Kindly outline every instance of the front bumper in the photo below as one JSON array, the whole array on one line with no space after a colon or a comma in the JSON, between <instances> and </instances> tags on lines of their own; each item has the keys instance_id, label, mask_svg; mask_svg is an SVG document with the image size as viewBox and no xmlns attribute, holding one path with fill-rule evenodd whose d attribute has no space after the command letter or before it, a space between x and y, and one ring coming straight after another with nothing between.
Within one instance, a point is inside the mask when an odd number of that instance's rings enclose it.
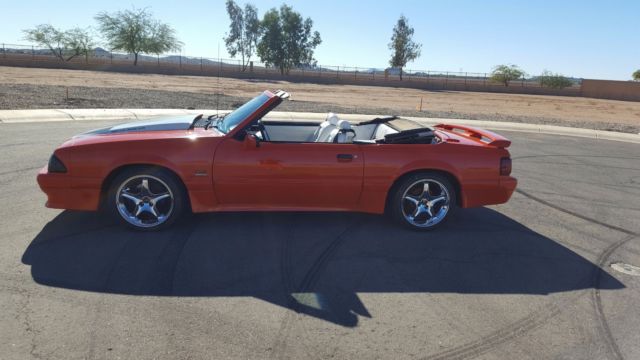
<instances>
[{"instance_id":1,"label":"front bumper","mask_svg":"<svg viewBox=\"0 0 640 360\"><path fill-rule=\"evenodd\" d=\"M47 196L47 201L45 206L50 208L76 210L97 210L100 202L100 185L95 186L94 181L87 181L87 179L80 181L71 177L66 173L49 173L46 166L39 171L37 177L37 181L40 188Z\"/></svg>"}]
</instances>

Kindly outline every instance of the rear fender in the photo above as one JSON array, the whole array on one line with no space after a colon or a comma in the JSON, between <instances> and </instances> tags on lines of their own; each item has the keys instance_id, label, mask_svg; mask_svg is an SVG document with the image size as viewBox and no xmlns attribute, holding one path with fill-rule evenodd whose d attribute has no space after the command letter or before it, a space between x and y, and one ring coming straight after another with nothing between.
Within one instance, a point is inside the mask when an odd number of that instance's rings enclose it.
<instances>
[{"instance_id":1,"label":"rear fender","mask_svg":"<svg viewBox=\"0 0 640 360\"><path fill-rule=\"evenodd\" d=\"M387 191L391 191L393 187L399 179L408 174L420 171L434 171L443 173L451 177L455 183L453 184L456 188L458 197L458 204L463 207L465 207L465 200L464 191L461 185L462 183L460 176L459 170L449 163L438 161L431 160L427 161L414 161L402 167L398 172L392 184Z\"/></svg>"}]
</instances>

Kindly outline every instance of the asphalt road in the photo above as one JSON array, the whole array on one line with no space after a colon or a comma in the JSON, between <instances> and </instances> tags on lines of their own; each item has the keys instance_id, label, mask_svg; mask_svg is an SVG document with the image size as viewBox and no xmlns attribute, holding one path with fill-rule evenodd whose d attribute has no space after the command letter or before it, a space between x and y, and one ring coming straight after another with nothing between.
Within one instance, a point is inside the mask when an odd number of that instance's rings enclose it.
<instances>
[{"instance_id":1,"label":"asphalt road","mask_svg":"<svg viewBox=\"0 0 640 360\"><path fill-rule=\"evenodd\" d=\"M378 216L346 213L235 213L199 215L164 233L138 233L121 228L98 214L50 210L43 206L45 198L36 185L35 175L55 147L72 134L108 124L99 122L0 124L0 359L205 359L224 358L263 359L337 358L450 359L640 359L640 278L611 270L610 263L623 262L640 266L640 144L520 133L504 133L513 140L514 175L520 179L519 190L508 204L460 211L443 228L428 234L404 231Z\"/></svg>"}]
</instances>

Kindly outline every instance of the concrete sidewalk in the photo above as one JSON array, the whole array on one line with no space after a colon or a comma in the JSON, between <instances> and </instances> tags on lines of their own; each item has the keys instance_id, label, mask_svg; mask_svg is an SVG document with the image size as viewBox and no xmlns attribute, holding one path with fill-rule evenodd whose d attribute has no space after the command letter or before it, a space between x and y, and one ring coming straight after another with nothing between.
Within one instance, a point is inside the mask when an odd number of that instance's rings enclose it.
<instances>
[{"instance_id":1,"label":"concrete sidewalk","mask_svg":"<svg viewBox=\"0 0 640 360\"><path fill-rule=\"evenodd\" d=\"M39 122L109 120L116 120L129 121L161 117L194 114L213 114L218 111L214 109L189 110L183 109L39 109L37 110L0 110L0 123L16 123ZM429 125L440 123L449 123L474 126L496 130L539 133L619 141L635 143L640 143L640 134L635 134L559 126L477 120L438 118L406 117L402 118L414 120ZM274 111L269 113L266 119L280 119L318 121L324 120L327 113L286 112ZM382 115L343 114L339 114L341 118L355 122L368 120ZM230 110L218 110L225 113Z\"/></svg>"}]
</instances>

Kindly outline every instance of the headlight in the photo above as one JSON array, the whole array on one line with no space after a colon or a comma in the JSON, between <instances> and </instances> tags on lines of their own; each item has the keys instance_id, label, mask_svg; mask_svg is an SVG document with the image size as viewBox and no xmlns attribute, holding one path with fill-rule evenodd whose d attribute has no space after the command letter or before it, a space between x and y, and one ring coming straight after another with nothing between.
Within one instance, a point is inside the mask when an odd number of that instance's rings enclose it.
<instances>
[{"instance_id":1,"label":"headlight","mask_svg":"<svg viewBox=\"0 0 640 360\"><path fill-rule=\"evenodd\" d=\"M48 164L48 172L51 173L66 173L67 169L60 159L56 158L55 154L50 157Z\"/></svg>"}]
</instances>

